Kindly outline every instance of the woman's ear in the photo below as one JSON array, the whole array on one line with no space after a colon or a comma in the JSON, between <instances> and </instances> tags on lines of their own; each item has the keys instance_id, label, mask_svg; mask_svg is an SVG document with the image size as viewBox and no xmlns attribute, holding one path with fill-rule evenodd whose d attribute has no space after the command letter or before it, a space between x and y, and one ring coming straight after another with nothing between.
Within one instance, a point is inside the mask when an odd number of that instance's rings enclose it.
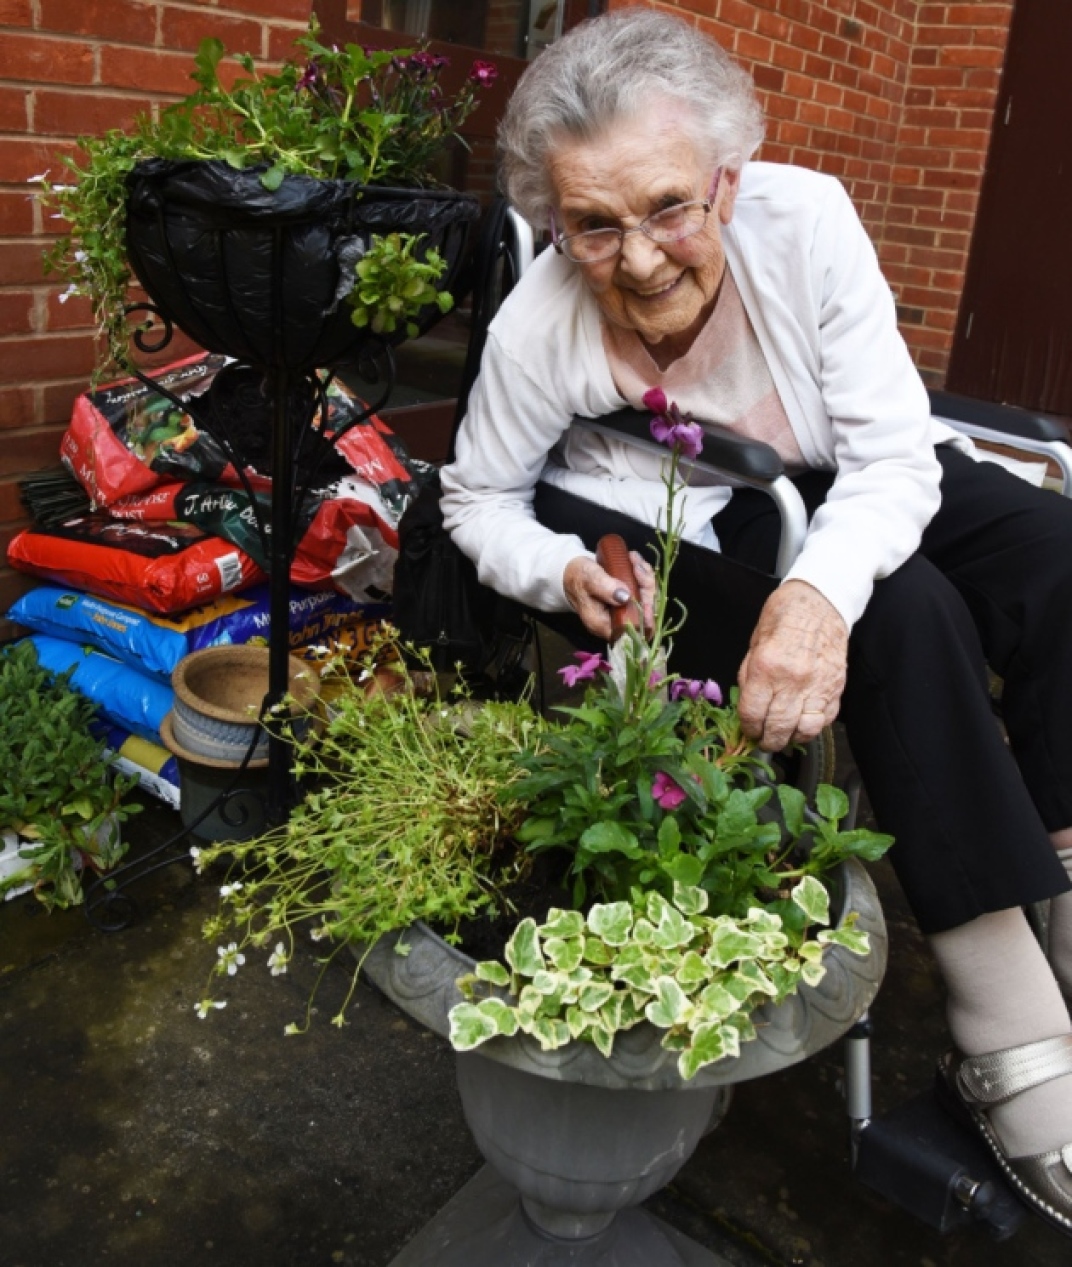
<instances>
[{"instance_id":1,"label":"woman's ear","mask_svg":"<svg viewBox=\"0 0 1072 1267\"><path fill-rule=\"evenodd\" d=\"M718 214L720 222L725 225L729 224L732 218L735 203L740 184L741 173L739 169L724 169L721 176L718 195Z\"/></svg>"}]
</instances>

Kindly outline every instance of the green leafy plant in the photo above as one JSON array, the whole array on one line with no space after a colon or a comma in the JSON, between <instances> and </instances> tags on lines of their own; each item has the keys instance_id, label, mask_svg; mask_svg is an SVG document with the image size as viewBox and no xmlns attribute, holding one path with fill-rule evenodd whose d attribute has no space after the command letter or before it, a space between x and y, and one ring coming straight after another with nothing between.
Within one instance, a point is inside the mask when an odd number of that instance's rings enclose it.
<instances>
[{"instance_id":1,"label":"green leafy plant","mask_svg":"<svg viewBox=\"0 0 1072 1267\"><path fill-rule=\"evenodd\" d=\"M444 314L453 306L452 295L436 290L435 283L446 269L446 263L436 249L429 250L423 260L416 258L414 252L419 240L411 235L392 233L376 239L355 268L357 279L351 298L353 304L352 321L359 328L369 327L376 334L395 332L401 324L411 338L420 333L414 320L423 308L434 302Z\"/></svg>"},{"instance_id":2,"label":"green leafy plant","mask_svg":"<svg viewBox=\"0 0 1072 1267\"><path fill-rule=\"evenodd\" d=\"M46 268L69 282L61 302L76 295L89 296L108 356L121 367L128 363L128 334L124 311L132 278L125 252L126 178L144 158L222 160L236 169L256 168L266 189L276 190L287 175L406 187L435 186L434 168L443 148L477 106L480 90L495 81L494 65L477 60L460 90L448 96L439 83L448 60L422 49L368 50L351 43L342 48L322 43L315 15L307 32L296 41L302 53L272 73L259 70L250 54L237 54L238 76L220 76L226 51L220 39L202 40L190 75L197 87L188 97L153 116L140 116L131 130L78 139L82 158L63 158L71 183L51 181L48 172L30 179L39 185L46 211L66 222L66 230L45 255ZM369 324L413 315L414 282L432 283L440 274L431 256L424 262L429 272L416 272L412 237L392 252L372 252L377 302L366 318ZM388 286L384 277L393 257L400 266L399 283ZM403 315L386 300L404 299ZM360 312L360 285L350 298Z\"/></svg>"},{"instance_id":3,"label":"green leafy plant","mask_svg":"<svg viewBox=\"0 0 1072 1267\"><path fill-rule=\"evenodd\" d=\"M422 919L448 929L488 908L503 908L506 890L523 862L511 844L524 811L499 805L500 792L520 773L514 760L541 725L527 702L491 702L475 707L463 688L443 697L428 669L411 672L401 658L395 634L389 630L375 641L362 677L333 693L331 718L320 738L310 731L295 738L296 774L317 784L282 827L252 841L214 845L195 850L197 869L225 861L231 872L221 890L221 911L204 925L208 940L228 939L220 948L212 976L231 976L249 949L266 951L272 971L284 971L293 954L297 929L308 924L314 940L334 943L335 951L354 944L369 945L382 935ZM197 1007L203 1016L216 1002L210 993ZM334 1021L342 1025L345 1000Z\"/></svg>"},{"instance_id":4,"label":"green leafy plant","mask_svg":"<svg viewBox=\"0 0 1072 1267\"><path fill-rule=\"evenodd\" d=\"M32 883L37 897L49 909L82 902L80 871L84 865L99 873L114 867L127 850L120 836L120 824L141 807L122 803L137 780L113 773L103 742L90 733L96 706L68 685L69 674L52 675L40 665L31 642L25 641L0 649L0 828L21 837L18 853L25 865L0 880L0 893Z\"/></svg>"}]
</instances>

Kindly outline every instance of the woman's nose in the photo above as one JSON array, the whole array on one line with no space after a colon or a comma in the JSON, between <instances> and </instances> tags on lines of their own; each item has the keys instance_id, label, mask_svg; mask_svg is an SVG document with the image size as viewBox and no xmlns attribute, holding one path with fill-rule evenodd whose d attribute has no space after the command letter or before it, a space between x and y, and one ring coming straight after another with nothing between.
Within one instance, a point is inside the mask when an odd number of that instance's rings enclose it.
<instances>
[{"instance_id":1,"label":"woman's nose","mask_svg":"<svg viewBox=\"0 0 1072 1267\"><path fill-rule=\"evenodd\" d=\"M623 235L620 260L620 265L634 278L646 278L661 264L664 257L661 247L643 232L637 229Z\"/></svg>"}]
</instances>

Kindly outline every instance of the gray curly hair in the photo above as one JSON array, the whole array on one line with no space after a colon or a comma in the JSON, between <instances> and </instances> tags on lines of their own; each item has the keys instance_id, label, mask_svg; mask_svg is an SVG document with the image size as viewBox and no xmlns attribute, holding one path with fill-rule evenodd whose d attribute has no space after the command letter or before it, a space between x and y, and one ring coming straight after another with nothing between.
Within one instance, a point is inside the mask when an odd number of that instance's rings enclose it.
<instances>
[{"instance_id":1,"label":"gray curly hair","mask_svg":"<svg viewBox=\"0 0 1072 1267\"><path fill-rule=\"evenodd\" d=\"M640 116L657 97L685 105L685 125L702 157L738 170L752 156L764 137L764 121L751 78L716 42L679 18L649 9L629 8L583 22L539 55L522 76L510 100L497 135L502 186L512 203L531 224L542 227L554 202L548 160L561 136L591 142L612 123Z\"/></svg>"}]
</instances>

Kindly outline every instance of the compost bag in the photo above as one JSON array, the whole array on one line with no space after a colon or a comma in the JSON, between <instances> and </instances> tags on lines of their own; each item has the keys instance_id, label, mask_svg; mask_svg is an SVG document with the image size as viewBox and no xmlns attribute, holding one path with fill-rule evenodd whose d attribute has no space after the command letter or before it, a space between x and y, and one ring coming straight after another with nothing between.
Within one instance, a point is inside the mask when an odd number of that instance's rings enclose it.
<instances>
[{"instance_id":1,"label":"compost bag","mask_svg":"<svg viewBox=\"0 0 1072 1267\"><path fill-rule=\"evenodd\" d=\"M183 611L266 578L251 557L222 539L187 524L144 524L120 521L99 513L72 519L47 531L31 528L19 533L8 546L8 563L22 571L138 607L164 613Z\"/></svg>"}]
</instances>

